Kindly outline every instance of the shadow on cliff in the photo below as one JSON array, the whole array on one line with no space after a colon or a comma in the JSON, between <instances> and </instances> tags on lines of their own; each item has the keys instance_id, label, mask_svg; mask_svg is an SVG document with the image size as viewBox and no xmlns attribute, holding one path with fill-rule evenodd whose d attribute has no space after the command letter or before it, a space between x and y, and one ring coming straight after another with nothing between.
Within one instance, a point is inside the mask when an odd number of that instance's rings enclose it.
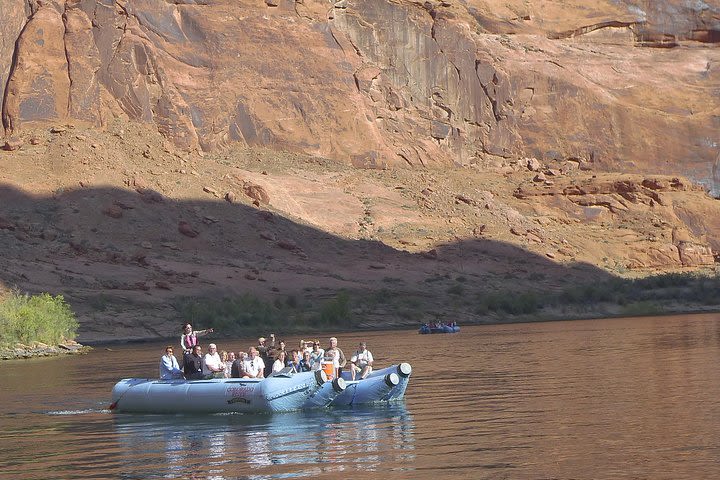
<instances>
[{"instance_id":1,"label":"shadow on cliff","mask_svg":"<svg viewBox=\"0 0 720 480\"><path fill-rule=\"evenodd\" d=\"M0 187L0 281L7 286L31 292L46 291L65 295L84 323L98 307L98 298L126 302L128 310L149 310L137 317L167 319L173 315L167 306L174 297L234 295L249 292L262 298L331 298L339 291L352 291L361 304L364 295L409 296L420 300L405 307L423 309L436 300L437 305L416 318L443 316L464 304L463 321L474 321L472 305L481 295L496 292L520 294L527 291L543 293L559 292L568 286L601 282L613 277L606 272L588 264L560 264L507 243L482 239L462 240L437 247L435 252L410 253L392 248L378 241L344 239L273 212L271 206L260 208L220 200L171 200L154 191L111 188L90 188L55 192L54 196L34 196L6 185Z\"/></svg>"}]
</instances>

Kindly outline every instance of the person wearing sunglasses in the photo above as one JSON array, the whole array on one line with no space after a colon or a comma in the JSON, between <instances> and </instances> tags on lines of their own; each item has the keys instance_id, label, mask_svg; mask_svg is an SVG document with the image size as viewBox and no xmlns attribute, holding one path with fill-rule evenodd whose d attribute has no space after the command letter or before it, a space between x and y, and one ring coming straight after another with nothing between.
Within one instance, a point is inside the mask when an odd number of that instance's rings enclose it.
<instances>
[{"instance_id":1,"label":"person wearing sunglasses","mask_svg":"<svg viewBox=\"0 0 720 480\"><path fill-rule=\"evenodd\" d=\"M179 366L177 359L173 354L173 347L168 345L165 349L165 354L161 357L159 369L160 371L160 378L163 380L178 379L183 378L183 373Z\"/></svg>"},{"instance_id":2,"label":"person wearing sunglasses","mask_svg":"<svg viewBox=\"0 0 720 480\"><path fill-rule=\"evenodd\" d=\"M204 379L203 370L203 364L202 349L200 345L194 345L191 353L184 355L184 372L186 380L195 380Z\"/></svg>"},{"instance_id":3,"label":"person wearing sunglasses","mask_svg":"<svg viewBox=\"0 0 720 480\"><path fill-rule=\"evenodd\" d=\"M310 353L310 364L312 370L320 370L322 367L322 362L324 359L325 353L324 349L320 348L320 344L319 341L314 341L313 344L312 349Z\"/></svg>"},{"instance_id":4,"label":"person wearing sunglasses","mask_svg":"<svg viewBox=\"0 0 720 480\"><path fill-rule=\"evenodd\" d=\"M250 378L264 378L265 364L263 360L259 355L258 350L254 347L250 347L249 352L249 357L245 361L244 367L246 375Z\"/></svg>"}]
</instances>

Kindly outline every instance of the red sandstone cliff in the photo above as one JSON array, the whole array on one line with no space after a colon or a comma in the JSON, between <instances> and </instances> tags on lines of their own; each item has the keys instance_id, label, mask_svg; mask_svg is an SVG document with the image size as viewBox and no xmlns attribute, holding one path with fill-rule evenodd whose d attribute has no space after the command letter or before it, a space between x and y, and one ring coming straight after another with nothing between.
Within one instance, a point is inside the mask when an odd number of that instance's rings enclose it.
<instances>
[{"instance_id":1,"label":"red sandstone cliff","mask_svg":"<svg viewBox=\"0 0 720 480\"><path fill-rule=\"evenodd\" d=\"M682 174L713 187L712 165L717 155L719 54L720 6L715 2L691 4L679 1L467 1L309 0L63 1L7 0L0 8L4 20L0 36L0 83L5 89L2 106L4 128L14 133L31 121L75 119L101 126L117 114L149 124L181 147L209 150L235 142L298 151L367 166L395 164L497 163L514 156L534 156L541 159L582 158L604 168Z\"/></svg>"}]
</instances>

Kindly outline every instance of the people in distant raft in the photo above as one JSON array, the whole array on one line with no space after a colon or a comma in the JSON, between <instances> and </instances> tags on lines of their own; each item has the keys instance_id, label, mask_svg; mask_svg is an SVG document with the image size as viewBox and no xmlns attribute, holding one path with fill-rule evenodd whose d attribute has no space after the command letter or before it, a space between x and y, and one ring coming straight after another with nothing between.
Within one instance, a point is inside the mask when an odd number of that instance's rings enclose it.
<instances>
[{"instance_id":1,"label":"people in distant raft","mask_svg":"<svg viewBox=\"0 0 720 480\"><path fill-rule=\"evenodd\" d=\"M173 354L173 347L168 345L165 349L165 354L161 357L159 366L160 374L160 378L163 380L178 379L183 378L183 371L180 370L178 362L176 358Z\"/></svg>"},{"instance_id":2,"label":"people in distant raft","mask_svg":"<svg viewBox=\"0 0 720 480\"><path fill-rule=\"evenodd\" d=\"M199 345L195 345L192 350L192 352L185 355L183 368L186 379L191 380L204 379L203 370L203 365L202 350Z\"/></svg>"},{"instance_id":3,"label":"people in distant raft","mask_svg":"<svg viewBox=\"0 0 720 480\"><path fill-rule=\"evenodd\" d=\"M351 364L350 368L352 380L355 380L356 374L360 372L360 378L365 379L368 374L372 372L373 357L371 352L366 347L366 342L361 342L359 345L359 349L354 353L350 360Z\"/></svg>"},{"instance_id":4,"label":"people in distant raft","mask_svg":"<svg viewBox=\"0 0 720 480\"><path fill-rule=\"evenodd\" d=\"M215 331L211 328L205 330L193 331L192 326L189 322L183 325L183 331L180 342L182 350L186 353L190 352L194 346L198 344L197 337L211 333Z\"/></svg>"}]
</instances>

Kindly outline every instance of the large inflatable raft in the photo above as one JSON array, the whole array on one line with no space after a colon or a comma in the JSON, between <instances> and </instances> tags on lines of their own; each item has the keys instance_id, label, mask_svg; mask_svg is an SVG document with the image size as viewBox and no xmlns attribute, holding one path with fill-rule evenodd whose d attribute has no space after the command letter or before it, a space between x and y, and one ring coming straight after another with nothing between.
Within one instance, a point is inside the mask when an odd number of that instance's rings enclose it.
<instances>
[{"instance_id":1,"label":"large inflatable raft","mask_svg":"<svg viewBox=\"0 0 720 480\"><path fill-rule=\"evenodd\" d=\"M117 412L148 413L268 413L327 407L331 405L349 405L391 401L403 398L412 369L409 364L405 363L371 373L366 379L353 381L341 377L329 381L324 371L293 373L286 369L265 379L249 379L165 380L132 378L120 380L113 388L111 410Z\"/></svg>"}]
</instances>

